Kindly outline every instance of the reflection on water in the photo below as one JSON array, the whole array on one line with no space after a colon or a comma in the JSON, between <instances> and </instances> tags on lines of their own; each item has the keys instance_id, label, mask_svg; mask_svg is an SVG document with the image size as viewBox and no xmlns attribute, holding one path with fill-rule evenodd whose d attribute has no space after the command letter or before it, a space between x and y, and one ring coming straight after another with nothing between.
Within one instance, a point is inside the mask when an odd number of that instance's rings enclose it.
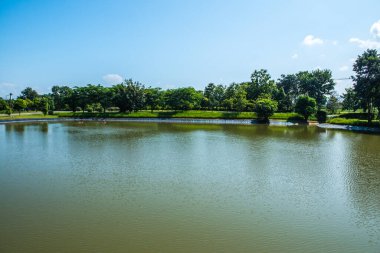
<instances>
[{"instance_id":1,"label":"reflection on water","mask_svg":"<svg viewBox=\"0 0 380 253\"><path fill-rule=\"evenodd\" d=\"M37 124L29 123L21 123L5 124L5 130L8 132L24 133L26 127L28 127L28 130L31 131L32 129L35 130L47 133L49 124L46 122L42 122Z\"/></svg>"},{"instance_id":2,"label":"reflection on water","mask_svg":"<svg viewBox=\"0 0 380 253\"><path fill-rule=\"evenodd\" d=\"M53 252L57 249L66 252L80 251L125 252L346 252L380 252L380 179L379 136L336 131L304 126L228 125L196 125L157 123L120 123L74 122L70 123L0 125L0 227L0 252Z\"/></svg>"}]
</instances>

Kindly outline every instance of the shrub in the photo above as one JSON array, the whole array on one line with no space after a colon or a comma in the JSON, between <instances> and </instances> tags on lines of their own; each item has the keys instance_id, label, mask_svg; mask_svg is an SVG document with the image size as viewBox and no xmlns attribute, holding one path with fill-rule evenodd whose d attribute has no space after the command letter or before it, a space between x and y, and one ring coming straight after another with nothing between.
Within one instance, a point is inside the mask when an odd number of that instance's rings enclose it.
<instances>
[{"instance_id":1,"label":"shrub","mask_svg":"<svg viewBox=\"0 0 380 253\"><path fill-rule=\"evenodd\" d=\"M269 121L269 117L272 116L277 109L278 104L277 102L267 98L263 98L265 99L259 99L255 102L254 111L257 113L258 119L263 121L267 122Z\"/></svg>"},{"instance_id":2,"label":"shrub","mask_svg":"<svg viewBox=\"0 0 380 253\"><path fill-rule=\"evenodd\" d=\"M318 112L317 110L316 116L319 123L325 123L327 119L327 115L326 111L323 111L319 110Z\"/></svg>"},{"instance_id":3,"label":"shrub","mask_svg":"<svg viewBox=\"0 0 380 253\"><path fill-rule=\"evenodd\" d=\"M342 114L338 116L339 118L352 119L358 119L367 120L368 118L368 114L366 113L344 113L346 114ZM372 114L372 119L374 119L375 114Z\"/></svg>"},{"instance_id":4,"label":"shrub","mask_svg":"<svg viewBox=\"0 0 380 253\"><path fill-rule=\"evenodd\" d=\"M295 111L303 116L306 121L307 121L311 114L312 115L316 110L316 101L315 99L308 96L300 96L296 102Z\"/></svg>"}]
</instances>

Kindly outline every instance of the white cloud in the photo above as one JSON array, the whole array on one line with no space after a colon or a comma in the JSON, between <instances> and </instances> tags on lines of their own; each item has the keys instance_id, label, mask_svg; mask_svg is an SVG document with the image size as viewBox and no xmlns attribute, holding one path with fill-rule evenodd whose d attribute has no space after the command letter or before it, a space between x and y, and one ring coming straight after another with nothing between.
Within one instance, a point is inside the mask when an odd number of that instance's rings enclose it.
<instances>
[{"instance_id":1,"label":"white cloud","mask_svg":"<svg viewBox=\"0 0 380 253\"><path fill-rule=\"evenodd\" d=\"M321 39L312 35L308 35L304 38L303 43L303 44L307 46L320 45L324 43L325 42Z\"/></svg>"},{"instance_id":2,"label":"white cloud","mask_svg":"<svg viewBox=\"0 0 380 253\"><path fill-rule=\"evenodd\" d=\"M380 48L380 42L372 40L363 40L356 38L352 38L348 40L350 41L348 42L356 44L361 48L366 49L375 49Z\"/></svg>"},{"instance_id":3,"label":"white cloud","mask_svg":"<svg viewBox=\"0 0 380 253\"><path fill-rule=\"evenodd\" d=\"M291 58L294 59L298 59L299 57L300 56L296 53L292 55Z\"/></svg>"},{"instance_id":4,"label":"white cloud","mask_svg":"<svg viewBox=\"0 0 380 253\"><path fill-rule=\"evenodd\" d=\"M349 67L346 65L341 66L339 69L339 70L343 72L345 72L349 70Z\"/></svg>"},{"instance_id":5,"label":"white cloud","mask_svg":"<svg viewBox=\"0 0 380 253\"><path fill-rule=\"evenodd\" d=\"M107 82L107 83L112 85L119 84L123 82L123 77L117 74L108 74L103 76L103 80Z\"/></svg>"},{"instance_id":6,"label":"white cloud","mask_svg":"<svg viewBox=\"0 0 380 253\"><path fill-rule=\"evenodd\" d=\"M371 26L370 31L374 36L375 37L380 38L380 20L376 22Z\"/></svg>"}]
</instances>

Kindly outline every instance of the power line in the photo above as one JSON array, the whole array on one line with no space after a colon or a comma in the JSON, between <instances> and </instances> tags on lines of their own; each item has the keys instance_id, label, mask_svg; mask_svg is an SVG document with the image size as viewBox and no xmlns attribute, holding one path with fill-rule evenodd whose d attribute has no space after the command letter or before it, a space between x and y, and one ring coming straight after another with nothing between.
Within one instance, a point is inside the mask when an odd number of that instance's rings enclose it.
<instances>
[{"instance_id":1,"label":"power line","mask_svg":"<svg viewBox=\"0 0 380 253\"><path fill-rule=\"evenodd\" d=\"M351 80L351 78L350 77L347 77L343 78L336 78L333 80Z\"/></svg>"}]
</instances>

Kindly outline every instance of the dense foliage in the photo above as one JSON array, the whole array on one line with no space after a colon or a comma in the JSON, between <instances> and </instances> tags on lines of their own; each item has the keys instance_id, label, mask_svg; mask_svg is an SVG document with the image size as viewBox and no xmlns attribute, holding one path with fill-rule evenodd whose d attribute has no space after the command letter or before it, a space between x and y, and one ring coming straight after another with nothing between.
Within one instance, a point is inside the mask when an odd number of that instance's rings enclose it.
<instances>
[{"instance_id":1,"label":"dense foliage","mask_svg":"<svg viewBox=\"0 0 380 253\"><path fill-rule=\"evenodd\" d=\"M306 121L307 121L310 116L316 112L316 105L317 107L316 99L310 97L305 95L299 97L296 103L295 110L295 111L303 116Z\"/></svg>"},{"instance_id":2,"label":"dense foliage","mask_svg":"<svg viewBox=\"0 0 380 253\"><path fill-rule=\"evenodd\" d=\"M278 104L277 102L267 98L263 98L265 99L259 99L255 102L254 111L255 111L257 115L259 120L266 122L270 121L269 120L269 117L273 115L277 110L278 106Z\"/></svg>"},{"instance_id":3,"label":"dense foliage","mask_svg":"<svg viewBox=\"0 0 380 253\"><path fill-rule=\"evenodd\" d=\"M306 120L318 110L324 109L333 114L341 109L352 110L362 109L372 115L375 107L380 109L380 57L376 50L368 50L358 57L352 69L357 73L353 78L353 88L347 88L345 93L340 98L334 90L335 83L330 70L301 71L293 74L282 75L277 81L273 80L267 70L255 70L251 75L250 82L234 83L227 86L219 84L210 83L201 91L191 87L184 87L165 90L153 87L147 87L140 83L129 79L111 87L89 84L83 87L53 86L50 94L41 95L30 87L25 88L20 95L7 100L0 98L0 111L16 112L38 110L46 114L53 111L65 111L100 112L104 113L108 110L117 110L121 112L136 112L140 110L175 110L179 111L190 110L235 111L235 112L252 111L256 112L259 118L266 120L275 112L299 112ZM372 121L370 115L367 120Z\"/></svg>"}]
</instances>

